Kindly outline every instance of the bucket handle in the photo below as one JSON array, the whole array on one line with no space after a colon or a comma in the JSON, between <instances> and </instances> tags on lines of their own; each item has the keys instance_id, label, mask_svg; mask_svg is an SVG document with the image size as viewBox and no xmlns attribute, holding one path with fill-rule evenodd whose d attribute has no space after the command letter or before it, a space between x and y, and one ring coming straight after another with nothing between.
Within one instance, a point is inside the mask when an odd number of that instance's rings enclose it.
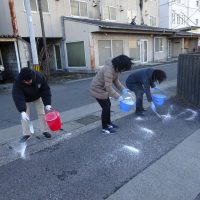
<instances>
[{"instance_id":1,"label":"bucket handle","mask_svg":"<svg viewBox=\"0 0 200 200\"><path fill-rule=\"evenodd\" d=\"M55 112L56 116L58 116L57 113L57 112L54 107L51 107L51 108L48 112L45 108L44 111L45 109L45 114L46 114L53 111Z\"/></svg>"},{"instance_id":2,"label":"bucket handle","mask_svg":"<svg viewBox=\"0 0 200 200\"><path fill-rule=\"evenodd\" d=\"M166 95L166 93L162 90L159 88L155 87L154 89L153 87L153 91L157 91L156 90L160 92L161 94Z\"/></svg>"}]
</instances>

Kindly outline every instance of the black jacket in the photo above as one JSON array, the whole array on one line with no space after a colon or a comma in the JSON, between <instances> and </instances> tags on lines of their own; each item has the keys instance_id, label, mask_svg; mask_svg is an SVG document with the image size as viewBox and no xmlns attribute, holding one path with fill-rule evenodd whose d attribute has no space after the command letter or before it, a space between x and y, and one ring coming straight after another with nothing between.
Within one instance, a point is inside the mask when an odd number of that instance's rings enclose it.
<instances>
[{"instance_id":1,"label":"black jacket","mask_svg":"<svg viewBox=\"0 0 200 200\"><path fill-rule=\"evenodd\" d=\"M32 80L32 84L30 85L23 83L19 75L18 76L14 84L13 85L12 93L13 99L18 110L20 112L26 111L26 102L31 102L36 100L40 98L41 97L44 104L44 106L49 105L51 105L51 93L50 88L45 77L42 73L34 71L33 70Z\"/></svg>"},{"instance_id":2,"label":"black jacket","mask_svg":"<svg viewBox=\"0 0 200 200\"><path fill-rule=\"evenodd\" d=\"M152 79L152 75L154 71L154 69L150 68L146 68L148 69L142 69L136 70L130 75L128 77L126 81L126 87L127 85L128 89L133 90L130 88L133 88L135 84L138 84L142 86L149 102L153 101L152 100L151 92L150 91L150 87L153 88L155 87L155 84L153 80Z\"/></svg>"}]
</instances>

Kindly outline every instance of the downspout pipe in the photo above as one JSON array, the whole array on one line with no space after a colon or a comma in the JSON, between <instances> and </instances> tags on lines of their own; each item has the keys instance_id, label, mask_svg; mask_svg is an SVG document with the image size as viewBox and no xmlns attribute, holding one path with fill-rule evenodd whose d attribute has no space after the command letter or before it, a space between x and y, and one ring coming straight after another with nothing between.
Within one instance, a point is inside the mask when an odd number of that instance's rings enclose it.
<instances>
[{"instance_id":1,"label":"downspout pipe","mask_svg":"<svg viewBox=\"0 0 200 200\"><path fill-rule=\"evenodd\" d=\"M61 29L62 33L61 46L61 55L62 63L64 67L65 70L68 71L69 71L69 70L66 64L66 59L67 61L66 54L66 50L65 43L66 39L65 26L65 17L63 16L61 16L61 27L62 31Z\"/></svg>"},{"instance_id":2,"label":"downspout pipe","mask_svg":"<svg viewBox=\"0 0 200 200\"><path fill-rule=\"evenodd\" d=\"M18 37L19 35L17 21L16 17L14 4L14 0L9 0L9 5L11 20L12 24L13 32L14 37Z\"/></svg>"}]
</instances>

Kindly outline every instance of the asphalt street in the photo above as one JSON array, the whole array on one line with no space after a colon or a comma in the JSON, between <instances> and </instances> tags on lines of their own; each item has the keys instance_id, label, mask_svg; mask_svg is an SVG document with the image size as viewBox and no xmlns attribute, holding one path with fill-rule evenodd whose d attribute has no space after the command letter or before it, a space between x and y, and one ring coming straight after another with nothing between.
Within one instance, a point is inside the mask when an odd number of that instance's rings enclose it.
<instances>
[{"instance_id":1,"label":"asphalt street","mask_svg":"<svg viewBox=\"0 0 200 200\"><path fill-rule=\"evenodd\" d=\"M90 96L89 93L89 86L91 82L91 78L88 78L90 79L67 82L63 82L58 84L51 85L52 95L52 105L60 112L66 111L75 108L89 104L95 102L95 99ZM0 94L1 115L0 116L0 130L3 129L20 124L20 115L18 111L16 110L12 97L10 90L9 92ZM176 79L177 73L177 63L172 63L168 64L164 64L155 67L161 69L162 69L166 71L168 77L168 81ZM120 80L124 83L127 77L131 72L130 70L129 72L125 72L121 74L120 75ZM35 120L37 117L35 112L34 107L32 107L32 111L31 120Z\"/></svg>"},{"instance_id":2,"label":"asphalt street","mask_svg":"<svg viewBox=\"0 0 200 200\"><path fill-rule=\"evenodd\" d=\"M70 200L99 200L106 199L133 178L155 162L181 142L200 128L199 119L199 111L178 101L175 97L171 97L164 106L158 109L159 114L166 116L162 120L149 110L146 113L145 117L139 118L132 114L114 122L120 126L116 134L110 135L102 135L100 127L86 133L60 143L44 150L31 155L26 160L20 159L0 167L0 199L25 200L29 199L34 200L56 200L61 200L65 199ZM174 93L176 88L171 88L165 92Z\"/></svg>"}]
</instances>

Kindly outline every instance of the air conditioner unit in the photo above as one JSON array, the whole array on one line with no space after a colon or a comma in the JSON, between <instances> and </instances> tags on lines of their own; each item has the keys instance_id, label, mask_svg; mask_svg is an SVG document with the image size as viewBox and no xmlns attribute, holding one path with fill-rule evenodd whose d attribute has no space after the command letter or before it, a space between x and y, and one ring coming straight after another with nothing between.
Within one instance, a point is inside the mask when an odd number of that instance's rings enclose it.
<instances>
[{"instance_id":1,"label":"air conditioner unit","mask_svg":"<svg viewBox=\"0 0 200 200\"><path fill-rule=\"evenodd\" d=\"M92 5L94 7L96 7L98 5L96 1L94 0L93 0Z\"/></svg>"}]
</instances>

